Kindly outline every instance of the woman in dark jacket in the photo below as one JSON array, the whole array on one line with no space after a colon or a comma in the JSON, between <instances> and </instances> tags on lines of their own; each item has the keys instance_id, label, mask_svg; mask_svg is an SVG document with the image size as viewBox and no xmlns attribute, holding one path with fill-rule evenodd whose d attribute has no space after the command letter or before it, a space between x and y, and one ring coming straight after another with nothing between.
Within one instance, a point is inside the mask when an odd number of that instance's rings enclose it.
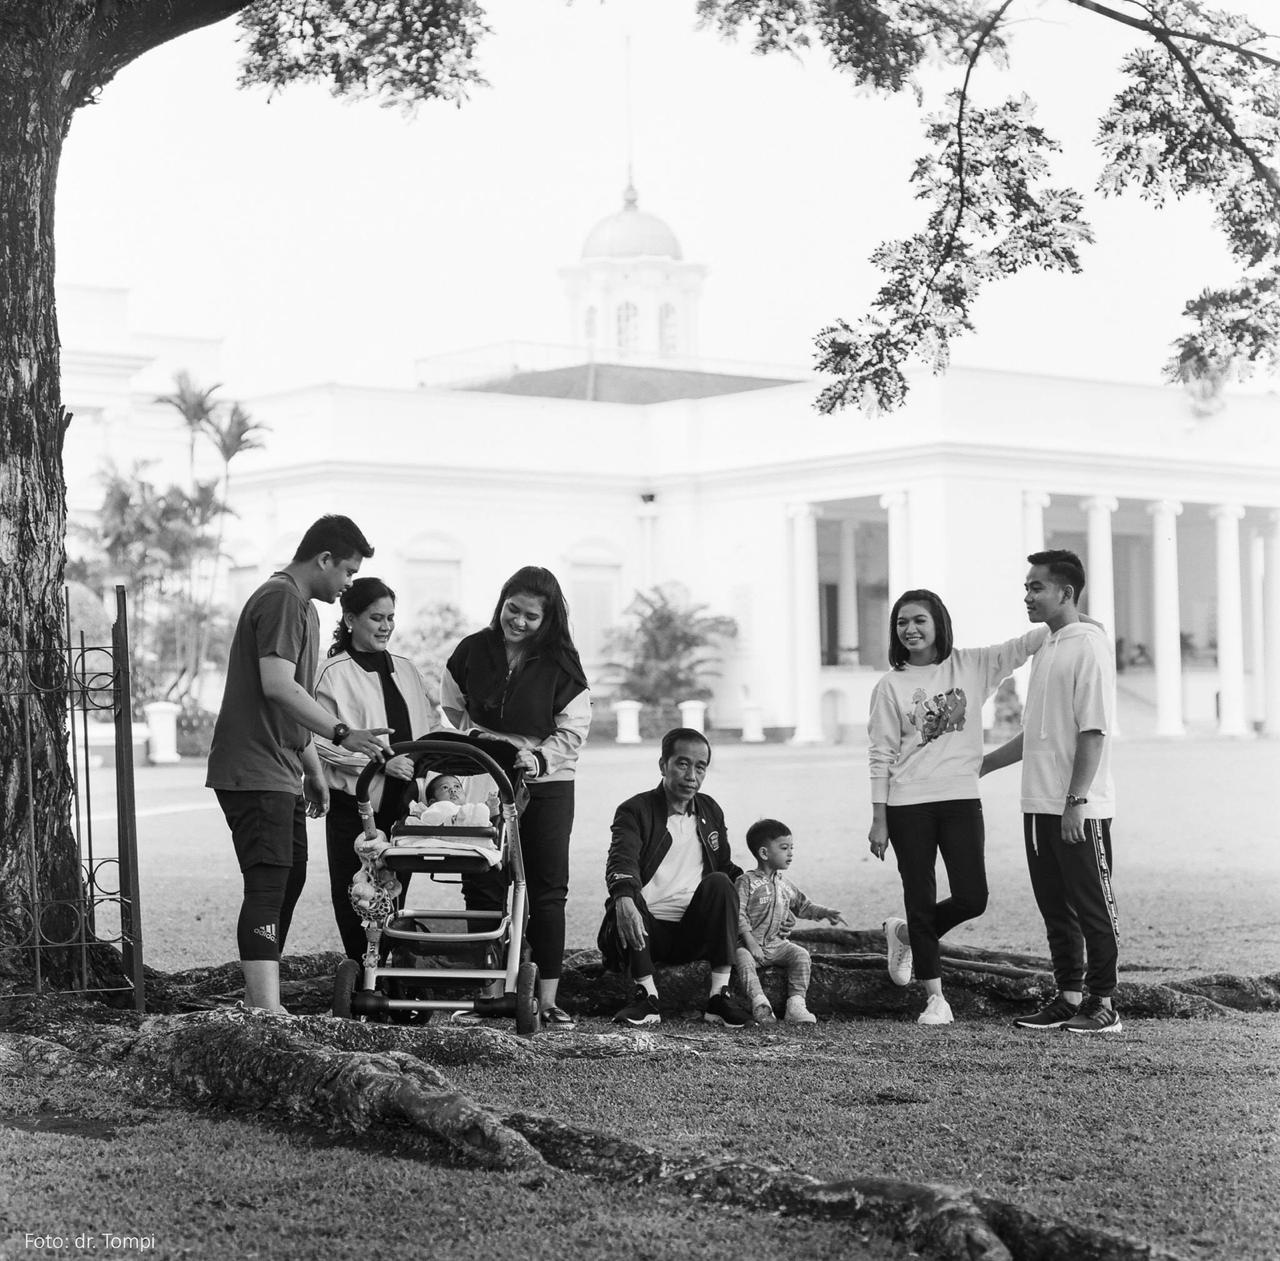
<instances>
[{"instance_id":1,"label":"woman in dark jacket","mask_svg":"<svg viewBox=\"0 0 1280 1261\"><path fill-rule=\"evenodd\" d=\"M556 577L543 567L525 566L503 585L490 626L461 640L449 658L441 680L441 710L455 729L503 738L521 750L516 762L523 767L530 798L520 825L530 911L529 944L540 974L540 1003L544 1020L552 1026L572 1027L573 1019L556 1004L564 948L569 844L574 812L574 779L578 752L588 733L591 715L589 687L571 636L566 602ZM470 909L498 909L495 891L474 882L466 892Z\"/></svg>"}]
</instances>

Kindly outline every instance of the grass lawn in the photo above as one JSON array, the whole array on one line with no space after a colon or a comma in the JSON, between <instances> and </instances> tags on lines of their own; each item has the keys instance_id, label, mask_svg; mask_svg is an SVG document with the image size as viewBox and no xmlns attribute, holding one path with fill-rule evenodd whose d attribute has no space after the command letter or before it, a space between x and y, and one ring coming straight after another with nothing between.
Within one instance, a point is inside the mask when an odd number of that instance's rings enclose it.
<instances>
[{"instance_id":1,"label":"grass lawn","mask_svg":"<svg viewBox=\"0 0 1280 1261\"><path fill-rule=\"evenodd\" d=\"M1277 1236L1276 1017L1235 1017L1215 1022L1127 1021L1124 1033L1096 1041L1014 1032L998 1021L923 1030L910 1021L827 1021L814 1028L715 1033L700 1023L669 1020L662 1028L682 1054L659 1059L575 1060L448 1070L460 1087L499 1110L539 1110L675 1152L744 1157L830 1178L869 1173L974 1186L1036 1211L1139 1236L1188 1258L1270 1261ZM88 1083L8 1082L0 1109L0 1186L12 1188L0 1210L0 1257L31 1257L24 1233L110 1232L156 1237L152 1255L210 1257L484 1257L898 1258L909 1253L841 1226L731 1210L550 1172L540 1184L452 1167L419 1146L293 1132L266 1119L200 1115L104 1096ZM1169 973L1280 971L1280 853L1273 822L1274 744L1134 741L1117 745L1116 881L1124 963ZM724 804L735 841L750 820L771 813L789 821L800 843L794 877L814 898L843 906L854 927L872 926L901 904L896 870L867 856L864 754L859 748L720 747L706 788ZM142 892L150 964L173 969L229 959L239 885L221 817L202 798L200 767L146 769L139 774ZM602 869L613 805L656 780L656 748L587 750L579 783L569 914L569 944L593 942L603 896ZM986 916L952 934L962 943L1043 954L1045 949L1023 866L1015 771L984 781L992 903ZM335 949L320 829L315 830L310 878L290 941L291 951Z\"/></svg>"}]
</instances>

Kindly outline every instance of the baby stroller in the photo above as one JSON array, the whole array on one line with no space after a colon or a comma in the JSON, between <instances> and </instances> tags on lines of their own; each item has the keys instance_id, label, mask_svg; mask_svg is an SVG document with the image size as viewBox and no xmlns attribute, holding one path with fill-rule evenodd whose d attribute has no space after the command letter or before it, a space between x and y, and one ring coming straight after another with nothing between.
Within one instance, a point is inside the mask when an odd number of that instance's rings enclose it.
<instances>
[{"instance_id":1,"label":"baby stroller","mask_svg":"<svg viewBox=\"0 0 1280 1261\"><path fill-rule=\"evenodd\" d=\"M404 754L413 758L418 776L428 772L460 776L489 775L497 787L500 812L496 822L460 826L404 820L385 839L375 827L368 789L383 765L372 761L359 776L355 795L365 831L353 841L363 863L352 884L353 900L369 939L362 965L344 959L335 978L333 1012L336 1016L382 1020L429 1019L432 1011L469 1011L488 1016L515 1015L517 1033L530 1037L539 1030L538 967L526 957L527 895L519 832L517 799L525 796L514 747L504 741L439 732L419 740L391 745L388 756ZM398 909L399 873L421 873L434 883L460 885L467 876L481 877L495 870L506 877L506 905L497 911L415 906L422 876L410 885L413 901ZM420 949L449 966L419 967L399 966L406 952ZM502 996L456 998L439 990L469 991L501 980ZM423 921L465 921L465 931L428 931ZM428 991L421 997L406 996L418 987Z\"/></svg>"}]
</instances>

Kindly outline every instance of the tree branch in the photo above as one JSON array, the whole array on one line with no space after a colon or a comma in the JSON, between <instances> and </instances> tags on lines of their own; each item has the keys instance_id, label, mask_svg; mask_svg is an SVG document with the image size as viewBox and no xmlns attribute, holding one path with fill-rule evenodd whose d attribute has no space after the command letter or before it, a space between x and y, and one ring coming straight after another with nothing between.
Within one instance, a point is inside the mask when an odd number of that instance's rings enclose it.
<instances>
[{"instance_id":1,"label":"tree branch","mask_svg":"<svg viewBox=\"0 0 1280 1261\"><path fill-rule=\"evenodd\" d=\"M1014 0L1004 0L999 9L985 22L969 58L961 87L956 117L957 151L957 199L955 213L937 262L923 289L918 310L912 324L911 333L917 328L929 296L942 269L950 259L967 203L964 162L964 119L971 76L987 41Z\"/></svg>"},{"instance_id":2,"label":"tree branch","mask_svg":"<svg viewBox=\"0 0 1280 1261\"><path fill-rule=\"evenodd\" d=\"M99 4L86 37L75 58L75 67L70 87L74 99L82 103L90 100L124 67L145 53L174 39L223 20L245 8L249 0L115 0Z\"/></svg>"},{"instance_id":3,"label":"tree branch","mask_svg":"<svg viewBox=\"0 0 1280 1261\"><path fill-rule=\"evenodd\" d=\"M1195 32L1176 30L1125 14L1101 4L1096 0L1066 0L1071 4L1153 36L1163 43L1169 38L1183 39L1232 52L1244 57L1280 68L1280 59L1246 47L1240 44Z\"/></svg>"},{"instance_id":4,"label":"tree branch","mask_svg":"<svg viewBox=\"0 0 1280 1261\"><path fill-rule=\"evenodd\" d=\"M1274 199L1280 207L1280 175L1263 161L1241 136L1233 120L1217 96L1207 89L1189 58L1173 41L1169 34L1153 28L1150 33L1179 64L1193 89L1208 111L1230 139L1232 147L1242 154L1249 163L1255 175L1270 191Z\"/></svg>"}]
</instances>

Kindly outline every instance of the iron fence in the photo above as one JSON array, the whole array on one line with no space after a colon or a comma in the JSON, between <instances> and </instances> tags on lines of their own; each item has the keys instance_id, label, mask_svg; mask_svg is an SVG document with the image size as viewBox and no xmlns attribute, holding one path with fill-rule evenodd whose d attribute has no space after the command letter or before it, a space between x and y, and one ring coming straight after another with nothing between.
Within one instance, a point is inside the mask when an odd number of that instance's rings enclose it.
<instances>
[{"instance_id":1,"label":"iron fence","mask_svg":"<svg viewBox=\"0 0 1280 1261\"><path fill-rule=\"evenodd\" d=\"M19 890L25 930L7 949L28 953L34 993L119 993L131 995L136 1011L144 1010L143 936L138 874L129 639L125 588L115 587L115 616L109 644L88 644L82 631L72 634L69 598L64 607L64 642L54 649L31 647L25 608L21 613L17 648L3 664L4 697L17 702L26 812L19 824L27 850L26 887ZM67 717L69 765L73 786L67 823L74 840L80 877L74 897L54 897L41 878L35 812L32 703L51 694L61 694ZM91 960L93 952L114 948L120 953L119 979L103 980ZM112 781L115 811L98 809L96 801L106 780ZM106 726L99 716L111 718L106 743L99 738ZM110 775L106 771L103 747L111 751Z\"/></svg>"}]
</instances>

